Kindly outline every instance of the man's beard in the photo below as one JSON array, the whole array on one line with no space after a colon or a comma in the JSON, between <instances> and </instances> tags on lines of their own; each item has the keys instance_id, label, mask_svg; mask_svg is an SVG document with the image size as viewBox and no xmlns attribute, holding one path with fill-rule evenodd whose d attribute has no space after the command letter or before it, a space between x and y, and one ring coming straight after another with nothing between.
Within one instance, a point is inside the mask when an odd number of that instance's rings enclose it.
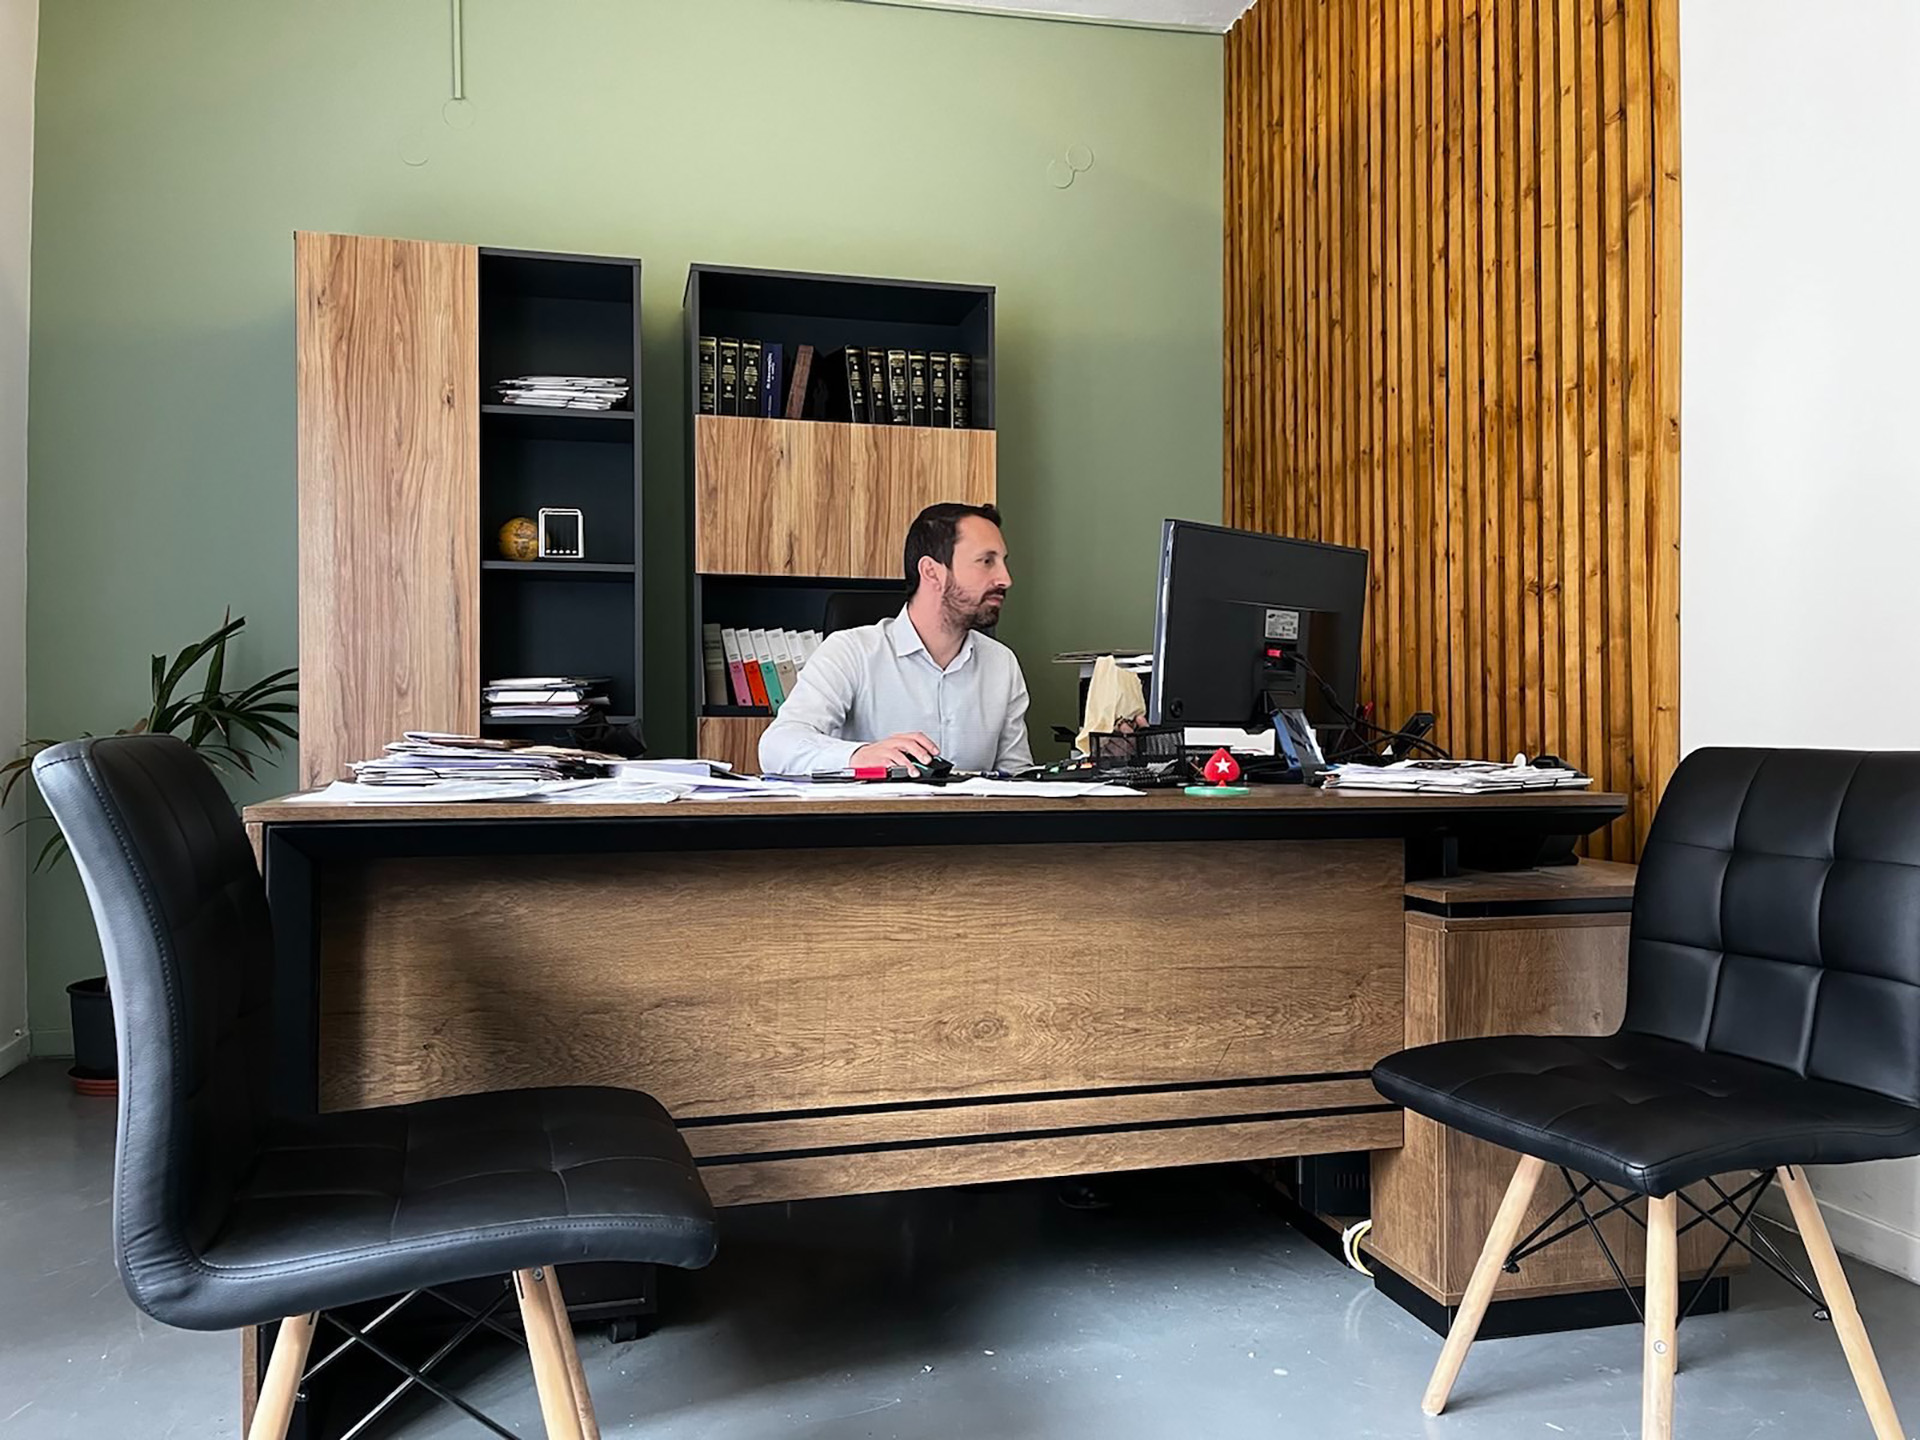
<instances>
[{"instance_id":1,"label":"man's beard","mask_svg":"<svg viewBox=\"0 0 1920 1440\"><path fill-rule=\"evenodd\" d=\"M990 590L969 602L949 591L941 597L943 613L956 626L974 630L989 630L998 623L1002 606L990 602L996 598L1004 598L1004 591Z\"/></svg>"}]
</instances>

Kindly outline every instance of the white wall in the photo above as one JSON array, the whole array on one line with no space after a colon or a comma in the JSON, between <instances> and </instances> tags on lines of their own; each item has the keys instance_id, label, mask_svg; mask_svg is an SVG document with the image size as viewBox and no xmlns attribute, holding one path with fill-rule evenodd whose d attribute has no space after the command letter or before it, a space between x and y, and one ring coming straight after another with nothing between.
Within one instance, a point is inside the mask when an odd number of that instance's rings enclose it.
<instances>
[{"instance_id":1,"label":"white wall","mask_svg":"<svg viewBox=\"0 0 1920 1440\"><path fill-rule=\"evenodd\" d=\"M11 758L25 733L26 409L33 105L39 0L0 0L0 753ZM10 829L14 816L0 813L0 946L0 1074L19 1064L27 1055L23 835Z\"/></svg>"},{"instance_id":2,"label":"white wall","mask_svg":"<svg viewBox=\"0 0 1920 1440\"><path fill-rule=\"evenodd\" d=\"M1722 742L1920 749L1920 260L1920 4L1912 0L1683 0L1681 38L1683 218L1682 748ZM1920 1162L1899 1162L1816 1173L1813 1180L1841 1249L1920 1280Z\"/></svg>"}]
</instances>

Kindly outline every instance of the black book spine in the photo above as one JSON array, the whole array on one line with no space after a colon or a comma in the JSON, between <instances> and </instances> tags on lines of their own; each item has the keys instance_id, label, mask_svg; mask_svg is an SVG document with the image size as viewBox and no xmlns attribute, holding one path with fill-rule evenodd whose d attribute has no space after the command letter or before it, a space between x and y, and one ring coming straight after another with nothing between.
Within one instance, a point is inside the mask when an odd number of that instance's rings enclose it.
<instances>
[{"instance_id":1,"label":"black book spine","mask_svg":"<svg viewBox=\"0 0 1920 1440\"><path fill-rule=\"evenodd\" d=\"M887 398L887 382L886 353L881 347L869 347L865 350L867 377L868 419L870 423L881 424L889 423L889 408Z\"/></svg>"},{"instance_id":2,"label":"black book spine","mask_svg":"<svg viewBox=\"0 0 1920 1440\"><path fill-rule=\"evenodd\" d=\"M886 352L887 364L887 389L890 424L898 425L910 424L910 405L908 391L908 369L907 352L903 349L890 349Z\"/></svg>"},{"instance_id":3,"label":"black book spine","mask_svg":"<svg viewBox=\"0 0 1920 1440\"><path fill-rule=\"evenodd\" d=\"M868 419L868 403L865 392L864 357L860 347L848 346L845 350L845 369L850 417L853 423L866 423Z\"/></svg>"},{"instance_id":4,"label":"black book spine","mask_svg":"<svg viewBox=\"0 0 1920 1440\"><path fill-rule=\"evenodd\" d=\"M943 352L936 352L929 357L928 402L929 422L933 428L951 428L950 394L951 356Z\"/></svg>"},{"instance_id":5,"label":"black book spine","mask_svg":"<svg viewBox=\"0 0 1920 1440\"><path fill-rule=\"evenodd\" d=\"M909 390L910 424L925 427L929 422L928 389L929 362L927 352L909 352Z\"/></svg>"},{"instance_id":6,"label":"black book spine","mask_svg":"<svg viewBox=\"0 0 1920 1440\"><path fill-rule=\"evenodd\" d=\"M739 415L740 341L721 337L718 341L718 415Z\"/></svg>"},{"instance_id":7,"label":"black book spine","mask_svg":"<svg viewBox=\"0 0 1920 1440\"><path fill-rule=\"evenodd\" d=\"M972 361L970 356L955 352L951 357L950 403L953 429L971 428L971 377Z\"/></svg>"},{"instance_id":8,"label":"black book spine","mask_svg":"<svg viewBox=\"0 0 1920 1440\"><path fill-rule=\"evenodd\" d=\"M717 340L711 336L700 336L698 342L698 414L717 414Z\"/></svg>"},{"instance_id":9,"label":"black book spine","mask_svg":"<svg viewBox=\"0 0 1920 1440\"><path fill-rule=\"evenodd\" d=\"M740 343L739 394L739 415L752 416L759 414L762 389L761 363L762 353L760 341L746 340Z\"/></svg>"}]
</instances>

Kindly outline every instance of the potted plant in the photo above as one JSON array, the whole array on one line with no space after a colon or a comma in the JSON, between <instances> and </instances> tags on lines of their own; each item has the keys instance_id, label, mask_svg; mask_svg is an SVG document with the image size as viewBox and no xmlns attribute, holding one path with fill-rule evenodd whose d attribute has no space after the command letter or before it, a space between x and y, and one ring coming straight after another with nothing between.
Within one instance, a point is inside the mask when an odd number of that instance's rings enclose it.
<instances>
[{"instance_id":1,"label":"potted plant","mask_svg":"<svg viewBox=\"0 0 1920 1440\"><path fill-rule=\"evenodd\" d=\"M253 778L255 761L276 753L297 737L294 668L283 669L235 691L224 688L228 644L247 622L228 613L219 629L170 658L159 654L151 660L151 705L148 713L116 734L162 733L178 736L222 775L235 770ZM75 1063L70 1075L81 1094L117 1094L117 1062L111 1000L105 975L69 984ZM34 756L58 741L38 738L24 743L18 756L0 767L0 804L6 803L29 771ZM64 838L56 829L38 852L35 872L55 866L68 853ZM198 684L188 685L189 675L204 662L206 668ZM16 822L20 826L43 815Z\"/></svg>"}]
</instances>

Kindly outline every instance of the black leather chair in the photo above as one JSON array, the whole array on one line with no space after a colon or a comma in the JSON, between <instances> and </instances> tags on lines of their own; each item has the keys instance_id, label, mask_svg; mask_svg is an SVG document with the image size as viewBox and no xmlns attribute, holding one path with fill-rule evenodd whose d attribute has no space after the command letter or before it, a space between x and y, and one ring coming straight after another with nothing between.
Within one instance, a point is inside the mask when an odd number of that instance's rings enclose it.
<instances>
[{"instance_id":1,"label":"black leather chair","mask_svg":"<svg viewBox=\"0 0 1920 1440\"><path fill-rule=\"evenodd\" d=\"M288 1426L318 1312L465 1279L513 1272L548 1436L575 1440L597 1430L552 1267L561 1262L618 1261L701 1267L715 1253L715 1215L687 1148L665 1110L646 1094L607 1088L548 1088L321 1115L274 1116L267 1100L273 951L265 892L235 808L205 763L177 738L143 735L86 740L54 747L35 759L34 777L71 847L97 922L117 1012L120 1091L113 1224L119 1271L134 1303L159 1322L202 1331L282 1321L249 1437L280 1440Z\"/></svg>"},{"instance_id":2,"label":"black leather chair","mask_svg":"<svg viewBox=\"0 0 1920 1440\"><path fill-rule=\"evenodd\" d=\"M1627 1008L1622 1029L1612 1037L1498 1037L1421 1046L1387 1058L1373 1072L1379 1091L1413 1111L1522 1154L1426 1393L1423 1409L1436 1416L1444 1407L1547 1163L1648 1199L1642 1437L1671 1436L1677 1300L1676 1200L1738 1233L1773 1177L1784 1190L1878 1440L1904 1436L1827 1230L1800 1167L1920 1155L1920 754L1710 748L1688 756L1672 779L1640 861L1632 920ZM1727 1200L1704 1206L1683 1188L1743 1169L1762 1172L1726 1226Z\"/></svg>"}]
</instances>

